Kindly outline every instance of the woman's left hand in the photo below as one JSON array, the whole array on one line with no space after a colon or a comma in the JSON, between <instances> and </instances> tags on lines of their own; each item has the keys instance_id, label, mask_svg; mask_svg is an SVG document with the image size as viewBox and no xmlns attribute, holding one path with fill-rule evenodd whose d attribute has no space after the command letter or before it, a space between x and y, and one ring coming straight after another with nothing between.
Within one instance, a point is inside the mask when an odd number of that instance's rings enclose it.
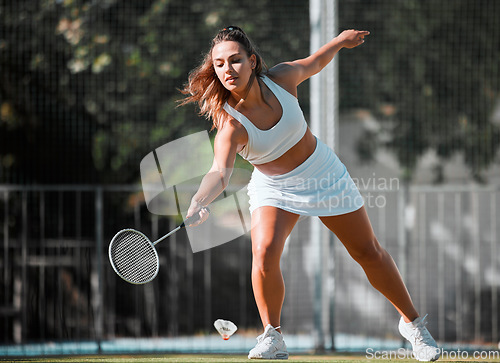
<instances>
[{"instance_id":1,"label":"woman's left hand","mask_svg":"<svg viewBox=\"0 0 500 363\"><path fill-rule=\"evenodd\" d=\"M370 34L370 32L368 31L360 31L352 29L348 30L345 30L337 37L339 41L341 41L343 47L348 48L353 48L363 43L364 43L364 37Z\"/></svg>"}]
</instances>

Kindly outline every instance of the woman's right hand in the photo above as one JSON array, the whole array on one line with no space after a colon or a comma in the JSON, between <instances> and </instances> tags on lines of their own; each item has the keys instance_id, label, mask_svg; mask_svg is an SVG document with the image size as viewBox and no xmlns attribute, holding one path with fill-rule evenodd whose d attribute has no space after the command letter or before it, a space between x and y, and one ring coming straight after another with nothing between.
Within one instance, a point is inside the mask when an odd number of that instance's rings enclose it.
<instances>
[{"instance_id":1,"label":"woman's right hand","mask_svg":"<svg viewBox=\"0 0 500 363\"><path fill-rule=\"evenodd\" d=\"M192 223L186 226L192 227L197 226L204 222L208 219L209 213L209 212L208 208L204 207L196 201L192 201L187 213L186 218L187 219L197 214L199 215L199 219L193 223Z\"/></svg>"}]
</instances>

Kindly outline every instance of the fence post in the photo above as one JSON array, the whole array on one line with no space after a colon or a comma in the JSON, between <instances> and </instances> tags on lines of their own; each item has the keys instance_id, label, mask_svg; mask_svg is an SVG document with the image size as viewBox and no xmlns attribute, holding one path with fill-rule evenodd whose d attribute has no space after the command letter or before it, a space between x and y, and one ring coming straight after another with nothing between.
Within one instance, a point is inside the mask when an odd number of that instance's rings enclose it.
<instances>
[{"instance_id":1,"label":"fence post","mask_svg":"<svg viewBox=\"0 0 500 363\"><path fill-rule=\"evenodd\" d=\"M409 182L405 177L402 184L404 189L397 191L397 198L398 220L397 227L398 239L398 259L397 264L402 278L405 284L409 282L406 280L408 267L407 266L407 249L409 236L412 222L410 219L408 208L410 207L409 202ZM401 341L402 346L406 345L403 337Z\"/></svg>"},{"instance_id":2,"label":"fence post","mask_svg":"<svg viewBox=\"0 0 500 363\"><path fill-rule=\"evenodd\" d=\"M101 345L103 334L103 311L102 282L103 276L102 272L103 264L102 252L103 244L103 190L100 185L95 191L95 221L96 255L96 271L97 275L94 274L92 281L93 295L92 303L93 303L95 314L95 329L99 355L102 352Z\"/></svg>"},{"instance_id":3,"label":"fence post","mask_svg":"<svg viewBox=\"0 0 500 363\"><path fill-rule=\"evenodd\" d=\"M28 199L27 192L23 190L22 195L22 244L21 259L22 263L21 272L22 285L21 292L21 333L20 335L21 343L26 343L27 331L27 308L28 304L27 297L28 290L27 283L27 267L28 245Z\"/></svg>"},{"instance_id":4,"label":"fence post","mask_svg":"<svg viewBox=\"0 0 500 363\"><path fill-rule=\"evenodd\" d=\"M403 279L406 284L407 270L407 252L408 240L413 221L409 219L414 216L408 215L409 201L409 185L408 181L404 180L403 183L403 190L398 192L398 224L397 222L398 230L398 261L399 269Z\"/></svg>"},{"instance_id":5,"label":"fence post","mask_svg":"<svg viewBox=\"0 0 500 363\"><path fill-rule=\"evenodd\" d=\"M3 282L4 286L3 291L4 297L0 299L0 304L8 306L12 304L11 302L9 305L10 278L11 271L9 262L11 258L9 254L9 227L8 229L9 221L9 192L6 190L4 190L4 207L3 230L3 253L4 251L3 260ZM9 334L9 328L8 324L4 324L3 331L5 341L7 341Z\"/></svg>"},{"instance_id":6,"label":"fence post","mask_svg":"<svg viewBox=\"0 0 500 363\"><path fill-rule=\"evenodd\" d=\"M490 199L490 214L491 242L491 262L492 264L491 269L495 275L497 269L497 246L498 242L497 237L497 218L496 197L497 191L492 191ZM498 336L498 314L499 314L497 289L499 289L497 285L493 283L491 289L491 301L492 307L491 311L492 317L492 341L497 342L499 337ZM499 349L500 347L500 341L499 343Z\"/></svg>"},{"instance_id":7,"label":"fence post","mask_svg":"<svg viewBox=\"0 0 500 363\"><path fill-rule=\"evenodd\" d=\"M314 287L313 316L315 333L315 349L320 351L325 349L325 333L329 333L331 337L331 348L335 346L334 339L333 315L333 277L328 277L328 273L332 271L330 253L332 233L323 226L318 218L311 219L310 240L314 251L316 268L313 272ZM335 59L320 72L321 73L310 78L310 122L313 133L331 148L338 147L338 93L337 60ZM331 40L337 31L337 0L311 0L309 5L311 34L310 35L310 52L312 53L318 50L322 45Z\"/></svg>"}]
</instances>

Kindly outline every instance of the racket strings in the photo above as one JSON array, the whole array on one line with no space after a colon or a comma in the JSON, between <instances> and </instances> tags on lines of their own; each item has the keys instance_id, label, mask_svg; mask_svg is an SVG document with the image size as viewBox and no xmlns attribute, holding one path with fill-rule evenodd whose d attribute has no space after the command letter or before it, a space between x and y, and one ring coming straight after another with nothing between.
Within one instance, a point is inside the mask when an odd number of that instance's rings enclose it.
<instances>
[{"instance_id":1,"label":"racket strings","mask_svg":"<svg viewBox=\"0 0 500 363\"><path fill-rule=\"evenodd\" d=\"M158 271L159 263L157 254L151 242L142 234L132 231L123 231L114 238L110 251L111 256L117 273L126 280L133 283L144 283L149 281L155 277Z\"/></svg>"}]
</instances>

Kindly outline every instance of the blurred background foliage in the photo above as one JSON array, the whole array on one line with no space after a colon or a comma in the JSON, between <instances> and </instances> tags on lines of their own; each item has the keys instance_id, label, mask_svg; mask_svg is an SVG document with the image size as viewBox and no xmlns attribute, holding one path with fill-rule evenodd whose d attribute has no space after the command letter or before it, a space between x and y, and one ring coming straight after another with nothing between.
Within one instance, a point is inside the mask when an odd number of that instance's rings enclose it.
<instances>
[{"instance_id":1,"label":"blurred background foliage","mask_svg":"<svg viewBox=\"0 0 500 363\"><path fill-rule=\"evenodd\" d=\"M65 0L9 0L0 3L0 183L137 183L139 161L152 149L192 132L210 129L210 122L198 117L194 106L176 108L177 102L182 96L179 91L191 70L200 62L213 36L223 27L232 24L241 26L255 42L269 67L281 61L304 57L309 54L309 21L307 1L263 0L244 2L233 0L145 0L141 2ZM481 172L498 160L499 126L491 121L493 109L499 98L500 37L494 35L500 9L493 1L483 0L479 7L476 0L442 1L427 0L383 1L344 0L339 2L339 31L348 28L369 29L372 33L363 47L354 51L345 49L340 59L340 105L342 109L369 108L381 123L380 129L367 131L358 144L359 156L368 162L379 147L388 148L396 155L402 169L402 175L410 179L420 156L433 149L443 162L461 152L473 178L481 180ZM307 116L309 110L308 86L302 86L298 95ZM278 11L267 11L281 7L295 7L300 18L285 17ZM239 168L247 165L238 159ZM435 170L439 181L440 165Z\"/></svg>"},{"instance_id":2,"label":"blurred background foliage","mask_svg":"<svg viewBox=\"0 0 500 363\"><path fill-rule=\"evenodd\" d=\"M493 163L498 162L498 149L500 145L500 131L498 119L494 124L492 117L494 108L499 106L500 84L500 39L497 20L500 16L500 7L498 2L486 0L430 1L411 0L399 1L375 1L350 0L339 2L339 12L342 24L352 24L372 31L367 46L362 51L340 58L340 68L350 70L340 73L341 107L368 107L381 122L381 129L367 131L358 146L362 156L369 162L377 147L387 147L395 154L402 169L402 176L411 179L418 161L427 151L434 151L439 161L435 170L435 181L442 181L442 169L445 162L458 153L462 154L465 164L469 169L472 180L484 182L482 173Z\"/></svg>"},{"instance_id":3,"label":"blurred background foliage","mask_svg":"<svg viewBox=\"0 0 500 363\"><path fill-rule=\"evenodd\" d=\"M199 118L194 107L175 108L182 96L178 90L187 79L189 71L198 64L209 47L211 38L224 26L236 23L246 30L271 64L280 59L291 59L303 55L308 46L308 3L300 2L293 6L303 8L302 31L294 19L283 19L279 14L262 11L272 0L257 0L251 3L242 3L229 0L221 1L146 0L142 2L58 0L42 1L9 1L0 5L0 94L1 114L0 133L1 182L18 183L128 183L137 181L139 162L151 149L190 133L210 128L210 122Z\"/></svg>"}]
</instances>

